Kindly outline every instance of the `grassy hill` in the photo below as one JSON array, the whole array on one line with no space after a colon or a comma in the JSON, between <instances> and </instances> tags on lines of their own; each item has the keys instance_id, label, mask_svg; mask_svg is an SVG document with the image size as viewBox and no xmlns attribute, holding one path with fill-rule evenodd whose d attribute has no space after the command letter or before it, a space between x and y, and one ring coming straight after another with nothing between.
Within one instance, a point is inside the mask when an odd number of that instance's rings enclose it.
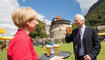
<instances>
[{"instance_id":1,"label":"grassy hill","mask_svg":"<svg viewBox=\"0 0 105 60\"><path fill-rule=\"evenodd\" d=\"M89 11L85 16L86 20L86 25L93 26L101 25L105 25L105 0L100 0L92 6Z\"/></svg>"}]
</instances>

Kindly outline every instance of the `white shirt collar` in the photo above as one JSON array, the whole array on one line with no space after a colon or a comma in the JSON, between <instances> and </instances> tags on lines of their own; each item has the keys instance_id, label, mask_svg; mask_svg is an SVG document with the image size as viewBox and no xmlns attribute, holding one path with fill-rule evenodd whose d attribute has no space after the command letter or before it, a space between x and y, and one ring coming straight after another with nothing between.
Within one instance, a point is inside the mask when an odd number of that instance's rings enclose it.
<instances>
[{"instance_id":1,"label":"white shirt collar","mask_svg":"<svg viewBox=\"0 0 105 60\"><path fill-rule=\"evenodd\" d=\"M86 27L87 26L83 25L80 30L81 30L81 33L84 33Z\"/></svg>"}]
</instances>

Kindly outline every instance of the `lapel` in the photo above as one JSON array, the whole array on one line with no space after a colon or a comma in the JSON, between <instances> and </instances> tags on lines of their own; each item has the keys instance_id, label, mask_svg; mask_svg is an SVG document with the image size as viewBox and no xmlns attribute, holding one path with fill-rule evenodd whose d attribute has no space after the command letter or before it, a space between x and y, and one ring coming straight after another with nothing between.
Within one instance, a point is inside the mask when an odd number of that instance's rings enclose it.
<instances>
[{"instance_id":1,"label":"lapel","mask_svg":"<svg viewBox=\"0 0 105 60\"><path fill-rule=\"evenodd\" d=\"M79 30L77 28L76 31L73 33L75 33L74 38L74 45L77 45L78 41L78 34Z\"/></svg>"}]
</instances>

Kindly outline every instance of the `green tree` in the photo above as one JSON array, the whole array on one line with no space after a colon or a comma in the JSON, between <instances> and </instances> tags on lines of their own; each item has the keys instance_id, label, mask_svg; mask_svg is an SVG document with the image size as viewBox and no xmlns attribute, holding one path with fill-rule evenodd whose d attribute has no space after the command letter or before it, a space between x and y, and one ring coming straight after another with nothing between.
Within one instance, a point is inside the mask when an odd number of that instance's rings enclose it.
<instances>
[{"instance_id":1,"label":"green tree","mask_svg":"<svg viewBox=\"0 0 105 60\"><path fill-rule=\"evenodd\" d=\"M100 0L90 8L89 12L85 15L86 21L86 25L90 26L95 27L99 25L105 25L105 0Z\"/></svg>"},{"instance_id":2,"label":"green tree","mask_svg":"<svg viewBox=\"0 0 105 60\"><path fill-rule=\"evenodd\" d=\"M72 24L72 29L75 29L76 27L76 26L73 22Z\"/></svg>"},{"instance_id":3,"label":"green tree","mask_svg":"<svg viewBox=\"0 0 105 60\"><path fill-rule=\"evenodd\" d=\"M33 32L29 35L33 38L37 37L40 38L47 38L48 36L45 31L45 23L41 22L43 21L38 20L39 24L38 24L36 28L35 26L35 32Z\"/></svg>"}]
</instances>

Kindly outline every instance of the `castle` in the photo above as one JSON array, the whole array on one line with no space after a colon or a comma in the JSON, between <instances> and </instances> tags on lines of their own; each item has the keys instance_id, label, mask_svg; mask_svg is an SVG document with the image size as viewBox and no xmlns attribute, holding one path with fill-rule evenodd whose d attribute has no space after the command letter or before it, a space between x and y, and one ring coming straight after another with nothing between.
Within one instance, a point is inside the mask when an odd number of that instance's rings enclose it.
<instances>
[{"instance_id":1,"label":"castle","mask_svg":"<svg viewBox=\"0 0 105 60\"><path fill-rule=\"evenodd\" d=\"M65 19L57 15L56 15L55 19L54 17L51 23L51 25L46 25L46 32L49 36L50 34L50 38L58 39L59 38L65 38L66 33L66 29L67 27L71 27L70 22L69 20L65 20Z\"/></svg>"}]
</instances>

